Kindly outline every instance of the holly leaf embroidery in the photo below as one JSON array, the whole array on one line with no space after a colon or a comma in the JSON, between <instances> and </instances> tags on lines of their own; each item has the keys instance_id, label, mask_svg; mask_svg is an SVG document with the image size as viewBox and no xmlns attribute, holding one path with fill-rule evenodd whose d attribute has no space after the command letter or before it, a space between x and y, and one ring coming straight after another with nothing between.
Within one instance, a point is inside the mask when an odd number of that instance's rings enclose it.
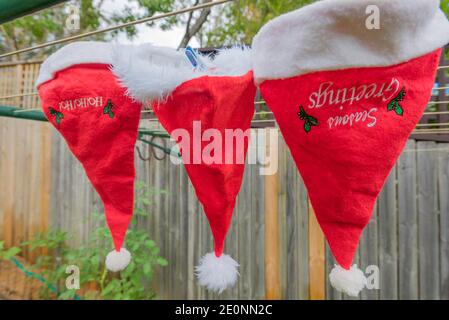
<instances>
[{"instance_id":1,"label":"holly leaf embroidery","mask_svg":"<svg viewBox=\"0 0 449 320\"><path fill-rule=\"evenodd\" d=\"M400 92L396 98L397 101L403 101L404 98L406 94L405 92L405 88L402 88Z\"/></svg>"},{"instance_id":2,"label":"holly leaf embroidery","mask_svg":"<svg viewBox=\"0 0 449 320\"><path fill-rule=\"evenodd\" d=\"M307 114L304 109L303 106L300 106L300 110L297 114L298 116L301 120L305 121L304 125L304 129L306 133L309 133L311 130L313 126L318 126L319 124L318 120L314 117Z\"/></svg>"},{"instance_id":3,"label":"holly leaf embroidery","mask_svg":"<svg viewBox=\"0 0 449 320\"><path fill-rule=\"evenodd\" d=\"M299 111L298 115L301 120L305 120L306 114L304 109L301 105L300 108L300 113Z\"/></svg>"},{"instance_id":4,"label":"holly leaf embroidery","mask_svg":"<svg viewBox=\"0 0 449 320\"><path fill-rule=\"evenodd\" d=\"M305 122L304 125L304 129L306 133L310 132L311 130L311 124L309 122Z\"/></svg>"},{"instance_id":5,"label":"holly leaf embroidery","mask_svg":"<svg viewBox=\"0 0 449 320\"><path fill-rule=\"evenodd\" d=\"M49 112L51 116L55 117L55 121L58 126L60 125L61 121L64 117L63 113L60 112L51 107L49 107Z\"/></svg>"},{"instance_id":6,"label":"holly leaf embroidery","mask_svg":"<svg viewBox=\"0 0 449 320\"><path fill-rule=\"evenodd\" d=\"M314 126L318 126L318 120L315 118L311 116L308 116L307 119L310 124Z\"/></svg>"},{"instance_id":7,"label":"holly leaf embroidery","mask_svg":"<svg viewBox=\"0 0 449 320\"><path fill-rule=\"evenodd\" d=\"M114 106L111 101L111 99L108 99L107 103L103 110L103 114L108 114L111 119L115 117L114 116L113 110Z\"/></svg>"},{"instance_id":8,"label":"holly leaf embroidery","mask_svg":"<svg viewBox=\"0 0 449 320\"><path fill-rule=\"evenodd\" d=\"M405 88L402 88L398 95L392 100L388 103L387 107L387 111L392 111L394 110L397 115L402 116L403 116L404 112L404 111L402 107L399 103L399 102L404 100L405 94L406 96Z\"/></svg>"}]
</instances>

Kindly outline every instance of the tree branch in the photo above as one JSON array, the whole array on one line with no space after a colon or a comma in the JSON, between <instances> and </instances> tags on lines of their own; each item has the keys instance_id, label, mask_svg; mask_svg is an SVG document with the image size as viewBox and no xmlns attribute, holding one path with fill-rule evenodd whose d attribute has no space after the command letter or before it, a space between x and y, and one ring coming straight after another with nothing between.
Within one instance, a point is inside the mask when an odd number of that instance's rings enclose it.
<instances>
[{"instance_id":1,"label":"tree branch","mask_svg":"<svg viewBox=\"0 0 449 320\"><path fill-rule=\"evenodd\" d=\"M193 25L191 23L193 15L193 12L190 13L189 16L186 27L186 30L184 36L179 45L178 48L183 48L187 46L189 42L192 38L194 36L198 33L203 25L207 20L208 17L211 12L211 8L206 8L202 10L200 15ZM207 3L213 1L211 0L206 0L202 3ZM199 0L196 0L195 5L199 4Z\"/></svg>"}]
</instances>

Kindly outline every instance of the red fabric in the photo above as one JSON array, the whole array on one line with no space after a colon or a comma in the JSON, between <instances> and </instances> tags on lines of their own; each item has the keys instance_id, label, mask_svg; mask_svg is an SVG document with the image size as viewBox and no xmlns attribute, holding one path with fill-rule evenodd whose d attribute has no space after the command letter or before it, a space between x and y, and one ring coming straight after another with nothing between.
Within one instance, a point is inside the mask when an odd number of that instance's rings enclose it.
<instances>
[{"instance_id":1,"label":"red fabric","mask_svg":"<svg viewBox=\"0 0 449 320\"><path fill-rule=\"evenodd\" d=\"M190 138L187 144L190 150L181 150L186 169L199 200L202 204L210 225L215 241L215 253L217 257L223 253L224 241L231 221L237 195L241 186L244 169L244 164L224 164L225 151L221 164L206 164L202 158L200 164L193 163L193 156L199 157L199 153L194 153L193 121L201 121L201 135L208 129L216 129L222 136L222 148L225 144L225 129L249 129L254 112L254 101L256 88L253 83L252 71L244 76L238 77L210 77L206 76L188 81L176 88L166 102L153 106L155 113L163 127L172 135L174 129L185 129L188 133ZM244 139L244 149L237 149L233 143L233 153L237 156L236 152L244 152L243 159L245 159L248 145L248 139ZM199 148L202 154L205 147L214 140L202 141ZM181 138L173 137L179 143L183 142Z\"/></svg>"},{"instance_id":2,"label":"red fabric","mask_svg":"<svg viewBox=\"0 0 449 320\"><path fill-rule=\"evenodd\" d=\"M99 64L87 64L73 66L58 72L52 80L43 84L38 88L42 103L42 108L47 118L64 137L71 151L82 164L88 177L103 201L107 222L111 232L116 250L120 250L133 212L134 182L135 175L134 162L134 148L137 137L141 105L133 102L125 95L125 90L119 84L107 65ZM56 114L50 112L50 108L62 113L63 117L58 125ZM104 108L108 105L109 99L113 106L111 114Z\"/></svg>"},{"instance_id":3,"label":"red fabric","mask_svg":"<svg viewBox=\"0 0 449 320\"><path fill-rule=\"evenodd\" d=\"M432 53L405 63L390 67L364 68L318 72L282 80L271 80L263 82L260 88L262 95L273 112L307 188L318 220L337 262L345 269L349 269L362 231L369 221L377 197L413 129L420 120L429 100L441 51ZM343 90L337 98L337 90L330 100L330 89L338 89L347 88L347 99L353 93L352 87L358 87L355 92L362 98L358 101L343 100ZM385 84L383 96L371 96L368 89L364 95L362 85L376 84L378 88ZM393 101L399 94L403 87L406 95L397 104ZM335 126L340 121L333 117L353 114ZM319 88L324 82L321 99L318 99ZM361 117L362 111L371 112L363 122L365 116ZM299 115L301 105L307 115ZM314 120L308 116L314 117L318 121L318 125L314 125ZM393 100L392 109L388 112L388 106ZM331 81L332 85L325 91ZM338 97L340 103L335 102ZM352 118L353 124L349 125Z\"/></svg>"}]
</instances>

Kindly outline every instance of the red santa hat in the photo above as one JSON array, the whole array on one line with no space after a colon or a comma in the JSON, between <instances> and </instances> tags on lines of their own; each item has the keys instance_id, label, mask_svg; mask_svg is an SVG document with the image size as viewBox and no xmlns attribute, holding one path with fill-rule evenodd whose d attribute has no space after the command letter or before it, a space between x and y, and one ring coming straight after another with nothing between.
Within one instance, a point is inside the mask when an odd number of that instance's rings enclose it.
<instances>
[{"instance_id":1,"label":"red santa hat","mask_svg":"<svg viewBox=\"0 0 449 320\"><path fill-rule=\"evenodd\" d=\"M225 238L229 228L237 195L241 186L248 143L250 126L254 111L255 87L252 76L249 50L238 48L220 51L214 59L198 55L195 69L187 58L185 50L178 51L167 48L158 48L147 44L136 48L118 48L114 57L114 70L132 97L144 103L152 105L153 109L161 124L179 145L185 167L199 200L202 204L213 234L215 245L215 251L205 255L196 269L200 284L211 290L219 292L235 284L238 275L237 262L223 252ZM227 134L231 132L241 136L240 144Z\"/></svg>"},{"instance_id":2,"label":"red santa hat","mask_svg":"<svg viewBox=\"0 0 449 320\"><path fill-rule=\"evenodd\" d=\"M75 157L81 162L89 179L103 201L106 218L112 237L115 248L106 258L106 267L112 271L120 271L128 265L132 255L122 247L127 229L133 213L134 181L135 176L134 161L134 148L137 137L140 117L141 104L134 102L128 97L110 69L112 46L106 43L94 42L78 42L67 45L49 57L42 65L37 82L38 89L42 104L42 109L49 120L64 138Z\"/></svg>"},{"instance_id":3,"label":"red santa hat","mask_svg":"<svg viewBox=\"0 0 449 320\"><path fill-rule=\"evenodd\" d=\"M319 223L338 264L330 273L330 281L333 287L355 297L366 284L364 273L355 265L351 266L361 233L369 221L378 195L412 131L420 120L429 101L442 48L449 40L449 24L439 5L439 0L324 0L276 18L263 27L253 40L254 75L263 97L273 112L306 186ZM377 29L373 19L377 13L381 23Z\"/></svg>"}]
</instances>

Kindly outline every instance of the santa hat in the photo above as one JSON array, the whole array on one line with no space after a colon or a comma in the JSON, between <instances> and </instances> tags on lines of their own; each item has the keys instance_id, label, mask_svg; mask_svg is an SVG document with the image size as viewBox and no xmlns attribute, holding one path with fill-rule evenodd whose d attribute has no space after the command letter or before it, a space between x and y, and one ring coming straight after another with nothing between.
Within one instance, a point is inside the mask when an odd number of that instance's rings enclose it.
<instances>
[{"instance_id":1,"label":"santa hat","mask_svg":"<svg viewBox=\"0 0 449 320\"><path fill-rule=\"evenodd\" d=\"M135 176L134 161L134 148L137 137L140 117L141 104L134 102L128 97L114 75L110 70L112 46L106 43L94 42L78 42L67 45L49 57L42 65L37 83L43 111L48 119L65 139L71 151L84 167L86 174L103 201L107 222L111 233L115 249L106 256L106 267L112 271L120 271L128 265L132 255L122 247L127 229L133 213L134 181Z\"/></svg>"},{"instance_id":2,"label":"santa hat","mask_svg":"<svg viewBox=\"0 0 449 320\"><path fill-rule=\"evenodd\" d=\"M442 47L449 41L449 24L439 5L439 0L324 0L274 19L263 27L253 40L254 75L263 97L273 112L307 188L315 213L337 263L330 275L330 282L335 288L355 297L366 284L364 273L355 265L351 266L361 233L369 221L377 196L414 128L421 118L430 98ZM369 25L369 13L378 10L381 25L376 29Z\"/></svg>"},{"instance_id":3,"label":"santa hat","mask_svg":"<svg viewBox=\"0 0 449 320\"><path fill-rule=\"evenodd\" d=\"M198 198L202 204L213 234L215 245L215 252L204 255L196 269L200 284L211 290L219 292L235 284L238 275L237 262L223 252L225 238L229 228L237 195L241 186L248 143L248 136L254 109L255 88L252 75L249 50L238 48L220 51L214 58L197 55L192 51L159 48L149 45L143 45L136 48L117 48L114 58L114 71L119 77L131 96L147 104L151 104L155 113L163 127L169 132L180 147L184 164ZM241 146L224 132L232 129L242 135ZM193 65L189 61L186 54L190 55Z\"/></svg>"}]
</instances>

